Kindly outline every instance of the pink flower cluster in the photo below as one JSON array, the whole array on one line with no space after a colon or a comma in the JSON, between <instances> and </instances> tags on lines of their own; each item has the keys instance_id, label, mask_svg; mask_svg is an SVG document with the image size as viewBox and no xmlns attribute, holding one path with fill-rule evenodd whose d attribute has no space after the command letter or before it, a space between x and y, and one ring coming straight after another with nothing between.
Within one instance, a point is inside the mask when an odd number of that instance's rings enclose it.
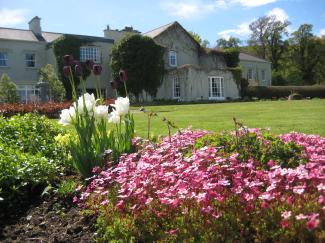
<instances>
[{"instance_id":1,"label":"pink flower cluster","mask_svg":"<svg viewBox=\"0 0 325 243\"><path fill-rule=\"evenodd\" d=\"M191 206L199 208L202 214L209 217L220 218L224 212L220 204L235 197L241 205L245 205L246 212L252 212L256 210L267 210L274 204L283 204L288 209L293 208L296 202L312 198L321 210L316 213L312 211L307 212L302 209L293 211L283 210L281 226L285 228L289 226L289 219L305 220L306 228L311 230L317 227L324 216L325 206L325 139L319 136L294 133L286 134L279 136L284 142L293 141L304 147L309 160L307 164L292 168L282 168L269 163L269 170L261 170L258 162L252 160L242 163L237 160L238 153L226 158L218 156L216 148L207 146L197 150L194 149L195 140L208 133L205 131L197 131L185 130L173 136L170 142L167 138L157 145L148 144L139 152L122 156L117 167L102 171L97 174L81 197L81 203L92 197L99 201L98 205L104 205L108 203L107 193L113 187L118 188L116 208L122 211L127 210L135 214L142 210L151 210L158 218L164 215L163 207L176 210L181 210L184 215Z\"/></svg>"}]
</instances>

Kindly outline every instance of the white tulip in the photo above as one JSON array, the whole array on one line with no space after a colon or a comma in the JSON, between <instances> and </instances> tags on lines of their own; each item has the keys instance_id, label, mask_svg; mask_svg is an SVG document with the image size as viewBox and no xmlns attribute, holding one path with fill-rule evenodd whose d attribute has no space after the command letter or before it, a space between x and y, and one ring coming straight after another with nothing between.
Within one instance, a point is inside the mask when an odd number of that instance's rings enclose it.
<instances>
[{"instance_id":1,"label":"white tulip","mask_svg":"<svg viewBox=\"0 0 325 243\"><path fill-rule=\"evenodd\" d=\"M108 113L108 106L104 105L98 105L96 108L95 106L94 113L95 118L101 119L107 117Z\"/></svg>"},{"instance_id":2,"label":"white tulip","mask_svg":"<svg viewBox=\"0 0 325 243\"><path fill-rule=\"evenodd\" d=\"M111 112L108 116L108 122L111 123L116 124L120 122L120 118L119 114L115 111Z\"/></svg>"},{"instance_id":3,"label":"white tulip","mask_svg":"<svg viewBox=\"0 0 325 243\"><path fill-rule=\"evenodd\" d=\"M124 98L122 97L118 97L116 101L115 99L115 104L111 105L116 108L115 109L118 115L121 116L128 114L129 110L130 102L128 97Z\"/></svg>"},{"instance_id":4,"label":"white tulip","mask_svg":"<svg viewBox=\"0 0 325 243\"><path fill-rule=\"evenodd\" d=\"M78 111L78 112L81 116L86 110L88 113L92 113L94 110L96 103L95 97L94 94L92 94L86 93L79 97L77 102L78 106L77 107L75 102L74 105Z\"/></svg>"},{"instance_id":5,"label":"white tulip","mask_svg":"<svg viewBox=\"0 0 325 243\"><path fill-rule=\"evenodd\" d=\"M73 107L68 108L70 109L65 109L61 111L60 117L59 124L62 124L64 126L71 124L73 119L75 119L76 113L75 108Z\"/></svg>"}]
</instances>

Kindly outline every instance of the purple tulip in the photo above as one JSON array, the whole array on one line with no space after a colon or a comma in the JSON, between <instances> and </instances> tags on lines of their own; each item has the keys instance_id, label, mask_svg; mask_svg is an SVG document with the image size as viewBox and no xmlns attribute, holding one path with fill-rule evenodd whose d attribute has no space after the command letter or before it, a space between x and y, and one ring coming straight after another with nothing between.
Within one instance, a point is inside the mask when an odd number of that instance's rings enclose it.
<instances>
[{"instance_id":1,"label":"purple tulip","mask_svg":"<svg viewBox=\"0 0 325 243\"><path fill-rule=\"evenodd\" d=\"M86 65L89 70L92 70L94 65L94 64L93 60L86 60Z\"/></svg>"},{"instance_id":2,"label":"purple tulip","mask_svg":"<svg viewBox=\"0 0 325 243\"><path fill-rule=\"evenodd\" d=\"M93 71L94 75L100 75L102 71L102 69L101 65L99 65L95 64L94 66L93 64Z\"/></svg>"},{"instance_id":3,"label":"purple tulip","mask_svg":"<svg viewBox=\"0 0 325 243\"><path fill-rule=\"evenodd\" d=\"M62 58L64 59L64 64L65 66L69 66L73 65L74 59L72 55L66 55Z\"/></svg>"},{"instance_id":4,"label":"purple tulip","mask_svg":"<svg viewBox=\"0 0 325 243\"><path fill-rule=\"evenodd\" d=\"M80 64L76 64L75 67L75 73L77 77L81 77L82 75L82 68Z\"/></svg>"},{"instance_id":5,"label":"purple tulip","mask_svg":"<svg viewBox=\"0 0 325 243\"><path fill-rule=\"evenodd\" d=\"M68 78L72 77L71 67L69 66L64 66L63 69L64 75Z\"/></svg>"},{"instance_id":6,"label":"purple tulip","mask_svg":"<svg viewBox=\"0 0 325 243\"><path fill-rule=\"evenodd\" d=\"M119 75L120 81L125 82L129 79L128 78L127 71L125 70L120 70Z\"/></svg>"},{"instance_id":7,"label":"purple tulip","mask_svg":"<svg viewBox=\"0 0 325 243\"><path fill-rule=\"evenodd\" d=\"M117 82L114 80L110 82L110 84L113 90L116 90L117 88Z\"/></svg>"}]
</instances>

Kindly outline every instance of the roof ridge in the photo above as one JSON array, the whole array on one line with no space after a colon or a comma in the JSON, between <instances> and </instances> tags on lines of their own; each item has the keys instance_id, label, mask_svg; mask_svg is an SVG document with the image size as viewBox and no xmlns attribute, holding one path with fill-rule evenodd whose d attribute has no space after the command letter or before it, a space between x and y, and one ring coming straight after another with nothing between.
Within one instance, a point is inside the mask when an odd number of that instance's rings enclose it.
<instances>
[{"instance_id":1,"label":"roof ridge","mask_svg":"<svg viewBox=\"0 0 325 243\"><path fill-rule=\"evenodd\" d=\"M153 29L144 33L141 34L144 35L148 33L152 32L156 30L167 26L170 25L170 26L177 23L177 21L172 21L174 22L171 22L167 24L161 26Z\"/></svg>"},{"instance_id":2,"label":"roof ridge","mask_svg":"<svg viewBox=\"0 0 325 243\"><path fill-rule=\"evenodd\" d=\"M11 27L0 27L0 29L4 29L13 30L26 31L31 31L32 33L32 30L26 29L10 28Z\"/></svg>"}]
</instances>

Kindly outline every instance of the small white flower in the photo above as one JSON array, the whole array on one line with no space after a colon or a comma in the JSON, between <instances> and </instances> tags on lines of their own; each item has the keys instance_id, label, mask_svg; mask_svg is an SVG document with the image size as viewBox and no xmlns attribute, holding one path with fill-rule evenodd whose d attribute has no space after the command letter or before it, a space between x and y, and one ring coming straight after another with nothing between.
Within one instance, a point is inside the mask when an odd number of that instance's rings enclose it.
<instances>
[{"instance_id":1,"label":"small white flower","mask_svg":"<svg viewBox=\"0 0 325 243\"><path fill-rule=\"evenodd\" d=\"M104 105L100 105L96 107L95 106L94 112L95 118L102 119L102 118L106 118L108 114L108 106Z\"/></svg>"},{"instance_id":2,"label":"small white flower","mask_svg":"<svg viewBox=\"0 0 325 243\"><path fill-rule=\"evenodd\" d=\"M115 111L111 112L108 116L108 121L109 123L113 123L116 124L120 122L120 118L119 114Z\"/></svg>"},{"instance_id":3,"label":"small white flower","mask_svg":"<svg viewBox=\"0 0 325 243\"><path fill-rule=\"evenodd\" d=\"M128 97L122 98L124 97L119 97L115 100L115 104L114 104L111 106L115 107L116 111L119 116L122 116L128 114L129 110L130 102Z\"/></svg>"},{"instance_id":4,"label":"small white flower","mask_svg":"<svg viewBox=\"0 0 325 243\"><path fill-rule=\"evenodd\" d=\"M68 108L70 109L65 109L61 111L59 123L60 124L64 126L71 124L73 119L75 118L76 114L75 108L73 107Z\"/></svg>"}]
</instances>

